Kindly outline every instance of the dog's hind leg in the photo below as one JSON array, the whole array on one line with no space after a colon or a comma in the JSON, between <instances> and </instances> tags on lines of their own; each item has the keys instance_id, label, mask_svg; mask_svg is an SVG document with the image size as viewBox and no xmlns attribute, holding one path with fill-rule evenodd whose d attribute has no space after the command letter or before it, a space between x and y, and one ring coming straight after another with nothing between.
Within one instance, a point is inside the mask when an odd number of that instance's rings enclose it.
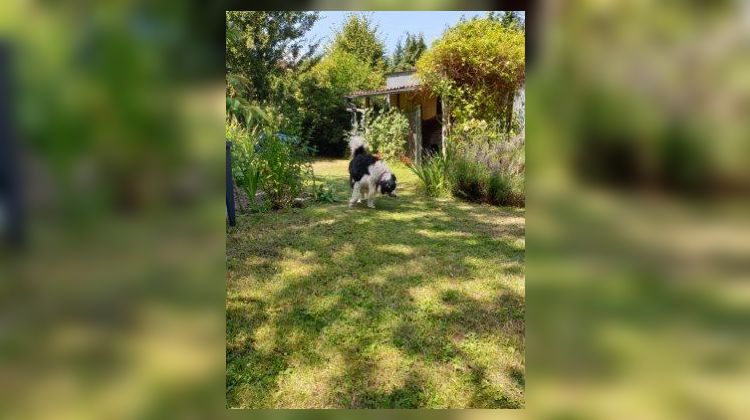
<instances>
[{"instance_id":1,"label":"dog's hind leg","mask_svg":"<svg viewBox=\"0 0 750 420\"><path fill-rule=\"evenodd\" d=\"M352 208L356 202L360 200L361 193L360 188L361 190L360 184L359 182L355 182L353 186L352 196L349 202L349 208Z\"/></svg>"},{"instance_id":2,"label":"dog's hind leg","mask_svg":"<svg viewBox=\"0 0 750 420\"><path fill-rule=\"evenodd\" d=\"M350 174L350 187L353 191L355 184L355 183L354 179ZM356 203L361 203L361 198L360 198L358 199L357 199Z\"/></svg>"},{"instance_id":3,"label":"dog's hind leg","mask_svg":"<svg viewBox=\"0 0 750 420\"><path fill-rule=\"evenodd\" d=\"M374 186L370 185L367 195L367 206L370 208L375 208L374 201L374 197L376 192L376 188Z\"/></svg>"}]
</instances>

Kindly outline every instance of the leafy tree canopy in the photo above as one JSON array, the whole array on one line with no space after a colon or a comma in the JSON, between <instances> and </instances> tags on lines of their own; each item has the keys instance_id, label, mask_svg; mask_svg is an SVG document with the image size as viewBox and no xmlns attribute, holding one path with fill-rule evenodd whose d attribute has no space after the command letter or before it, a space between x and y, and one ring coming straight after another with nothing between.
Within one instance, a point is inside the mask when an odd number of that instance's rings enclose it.
<instances>
[{"instance_id":1,"label":"leafy tree canopy","mask_svg":"<svg viewBox=\"0 0 750 420\"><path fill-rule=\"evenodd\" d=\"M389 71L399 71L414 70L416 63L423 53L427 50L427 46L424 40L423 34L414 35L407 33L405 41L402 46L401 40L397 45L396 49L390 61Z\"/></svg>"},{"instance_id":2,"label":"leafy tree canopy","mask_svg":"<svg viewBox=\"0 0 750 420\"><path fill-rule=\"evenodd\" d=\"M226 73L243 75L248 81L248 91L245 95L258 100L266 100L270 93L269 85L271 76L279 73L285 68L297 66L300 62L314 54L318 44L308 44L303 37L319 17L317 12L240 11L230 11L226 13L227 22L226 49Z\"/></svg>"},{"instance_id":3,"label":"leafy tree canopy","mask_svg":"<svg viewBox=\"0 0 750 420\"><path fill-rule=\"evenodd\" d=\"M384 63L385 49L384 44L379 38L377 32L377 27L368 16L361 14L353 14L349 15L346 21L341 29L337 31L332 44L331 51L342 51L353 55L374 68L382 68Z\"/></svg>"},{"instance_id":4,"label":"leafy tree canopy","mask_svg":"<svg viewBox=\"0 0 750 420\"><path fill-rule=\"evenodd\" d=\"M525 30L525 23L521 18L519 12L513 11L506 11L501 13L493 11L489 11L487 17L488 19L498 21L505 27L511 29L521 30Z\"/></svg>"},{"instance_id":5,"label":"leafy tree canopy","mask_svg":"<svg viewBox=\"0 0 750 420\"><path fill-rule=\"evenodd\" d=\"M462 22L446 31L442 37L434 43L431 49L424 53L417 63L417 67L421 80L435 92L448 98L453 104L455 115L460 118L496 116L507 129L511 128L513 97L525 79L525 36L522 31L507 27L495 19L481 18Z\"/></svg>"},{"instance_id":6,"label":"leafy tree canopy","mask_svg":"<svg viewBox=\"0 0 750 420\"><path fill-rule=\"evenodd\" d=\"M384 82L382 72L373 71L371 67L353 54L340 50L334 50L325 56L304 75L301 82L301 100L300 113L304 123L304 137L317 147L320 153L324 155L340 155L345 148L344 135L350 124L350 115L346 110L344 96L354 91L379 88Z\"/></svg>"},{"instance_id":7,"label":"leafy tree canopy","mask_svg":"<svg viewBox=\"0 0 750 420\"><path fill-rule=\"evenodd\" d=\"M334 94L342 96L355 90L366 89L374 89L380 87L383 82L383 77L382 73L375 72L357 56L345 51L334 51L327 55L317 64L312 68L310 73L317 81L319 85L329 87L334 90Z\"/></svg>"}]
</instances>

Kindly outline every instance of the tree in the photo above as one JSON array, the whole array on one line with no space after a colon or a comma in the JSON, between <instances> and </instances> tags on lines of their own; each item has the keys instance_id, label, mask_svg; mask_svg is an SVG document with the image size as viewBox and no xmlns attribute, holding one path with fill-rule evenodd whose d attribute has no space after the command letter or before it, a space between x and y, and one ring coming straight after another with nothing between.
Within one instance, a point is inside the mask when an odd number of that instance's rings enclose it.
<instances>
[{"instance_id":1,"label":"tree","mask_svg":"<svg viewBox=\"0 0 750 420\"><path fill-rule=\"evenodd\" d=\"M306 73L300 75L299 105L298 112L302 119L301 128L302 136L323 155L340 156L345 148L344 135L350 124L350 115L346 110L345 96L353 91L379 88L383 83L383 73L385 66L383 42L378 38L377 28L367 16L359 14L350 14L345 22L337 32L325 55Z\"/></svg>"},{"instance_id":2,"label":"tree","mask_svg":"<svg viewBox=\"0 0 750 420\"><path fill-rule=\"evenodd\" d=\"M404 50L403 65L407 66L411 69L413 69L421 55L426 51L427 47L424 41L423 33L418 35L407 34Z\"/></svg>"},{"instance_id":3,"label":"tree","mask_svg":"<svg viewBox=\"0 0 750 420\"><path fill-rule=\"evenodd\" d=\"M263 101L267 100L270 93L270 82L271 76L279 74L284 68L295 67L315 52L318 44L309 44L302 38L319 17L317 12L246 11L245 11L228 11L226 15L227 25L226 48L226 74L238 74L248 79L250 87L246 92L253 95L252 99Z\"/></svg>"},{"instance_id":4,"label":"tree","mask_svg":"<svg viewBox=\"0 0 750 420\"><path fill-rule=\"evenodd\" d=\"M506 11L499 14L498 12L490 11L487 16L488 19L500 22L505 28L520 30L525 30L525 23L521 18L519 13L515 11Z\"/></svg>"},{"instance_id":5,"label":"tree","mask_svg":"<svg viewBox=\"0 0 750 420\"><path fill-rule=\"evenodd\" d=\"M413 70L418 60L427 48L426 44L424 40L423 34L414 35L407 33L405 41L402 47L401 41L397 44L396 49L390 61L390 71L400 71Z\"/></svg>"},{"instance_id":6,"label":"tree","mask_svg":"<svg viewBox=\"0 0 750 420\"><path fill-rule=\"evenodd\" d=\"M512 29L521 30L524 26L523 22L520 18L518 12L512 11L506 11L501 19L501 23L504 27Z\"/></svg>"},{"instance_id":7,"label":"tree","mask_svg":"<svg viewBox=\"0 0 750 420\"><path fill-rule=\"evenodd\" d=\"M417 69L424 84L431 87L434 92L451 100L454 115L465 119L476 117L484 119L489 116L500 121L505 130L510 131L512 124L512 109L514 96L525 79L525 37L522 31L508 28L496 20L486 18L463 22L447 30L420 59L417 64Z\"/></svg>"},{"instance_id":8,"label":"tree","mask_svg":"<svg viewBox=\"0 0 750 420\"><path fill-rule=\"evenodd\" d=\"M301 86L301 102L299 111L302 115L303 123L303 137L316 147L321 154L331 156L339 156L345 147L343 140L344 135L350 124L350 115L346 110L345 95L357 90L373 89L381 86L383 82L383 73L375 71L357 56L342 50L334 50L322 58L310 71L302 77Z\"/></svg>"},{"instance_id":9,"label":"tree","mask_svg":"<svg viewBox=\"0 0 750 420\"><path fill-rule=\"evenodd\" d=\"M377 27L367 15L353 13L349 15L342 28L336 33L331 47L331 51L342 51L353 55L374 68L382 68L384 65L384 59L385 49L384 44L379 38L377 32Z\"/></svg>"},{"instance_id":10,"label":"tree","mask_svg":"<svg viewBox=\"0 0 750 420\"><path fill-rule=\"evenodd\" d=\"M397 71L403 59L403 51L404 51L401 39L399 39L394 52L389 62L389 71Z\"/></svg>"}]
</instances>

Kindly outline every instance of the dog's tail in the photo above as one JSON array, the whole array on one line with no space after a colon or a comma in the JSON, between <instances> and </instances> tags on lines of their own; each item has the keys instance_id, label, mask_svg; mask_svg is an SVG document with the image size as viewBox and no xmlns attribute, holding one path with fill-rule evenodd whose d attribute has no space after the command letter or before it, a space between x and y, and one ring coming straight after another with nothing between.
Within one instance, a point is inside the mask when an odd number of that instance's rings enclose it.
<instances>
[{"instance_id":1,"label":"dog's tail","mask_svg":"<svg viewBox=\"0 0 750 420\"><path fill-rule=\"evenodd\" d=\"M366 146L365 139L361 136L352 136L349 141L349 147L351 151L351 159L360 154L366 153Z\"/></svg>"}]
</instances>

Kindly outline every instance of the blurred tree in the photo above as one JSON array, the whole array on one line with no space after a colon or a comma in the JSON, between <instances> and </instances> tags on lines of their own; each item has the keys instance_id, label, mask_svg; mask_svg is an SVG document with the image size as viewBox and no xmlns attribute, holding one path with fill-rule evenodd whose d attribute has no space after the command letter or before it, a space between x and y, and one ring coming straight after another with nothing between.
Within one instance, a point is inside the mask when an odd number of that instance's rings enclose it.
<instances>
[{"instance_id":1,"label":"blurred tree","mask_svg":"<svg viewBox=\"0 0 750 420\"><path fill-rule=\"evenodd\" d=\"M396 70L399 66L403 58L403 45L400 38L395 49L394 53L388 61L388 65L389 71L399 71Z\"/></svg>"},{"instance_id":2,"label":"blurred tree","mask_svg":"<svg viewBox=\"0 0 750 420\"><path fill-rule=\"evenodd\" d=\"M341 30L337 31L331 47L331 51L341 51L349 53L353 55L374 68L383 68L385 63L385 49L384 44L379 38L377 32L377 27L367 15L353 13L349 15Z\"/></svg>"},{"instance_id":3,"label":"blurred tree","mask_svg":"<svg viewBox=\"0 0 750 420\"><path fill-rule=\"evenodd\" d=\"M306 59L312 56L317 48L317 43L308 44L303 37L319 17L317 12L251 11L230 11L226 13L227 22L226 43L226 74L240 74L249 80L251 88L243 91L244 95L253 95L247 99L267 100L271 93L270 82L272 76L278 74L285 68L295 68Z\"/></svg>"},{"instance_id":4,"label":"blurred tree","mask_svg":"<svg viewBox=\"0 0 750 420\"><path fill-rule=\"evenodd\" d=\"M525 30L525 22L521 18L519 12L513 11L505 11L501 13L494 11L490 11L487 15L487 19L500 22L503 26L510 29Z\"/></svg>"}]
</instances>

